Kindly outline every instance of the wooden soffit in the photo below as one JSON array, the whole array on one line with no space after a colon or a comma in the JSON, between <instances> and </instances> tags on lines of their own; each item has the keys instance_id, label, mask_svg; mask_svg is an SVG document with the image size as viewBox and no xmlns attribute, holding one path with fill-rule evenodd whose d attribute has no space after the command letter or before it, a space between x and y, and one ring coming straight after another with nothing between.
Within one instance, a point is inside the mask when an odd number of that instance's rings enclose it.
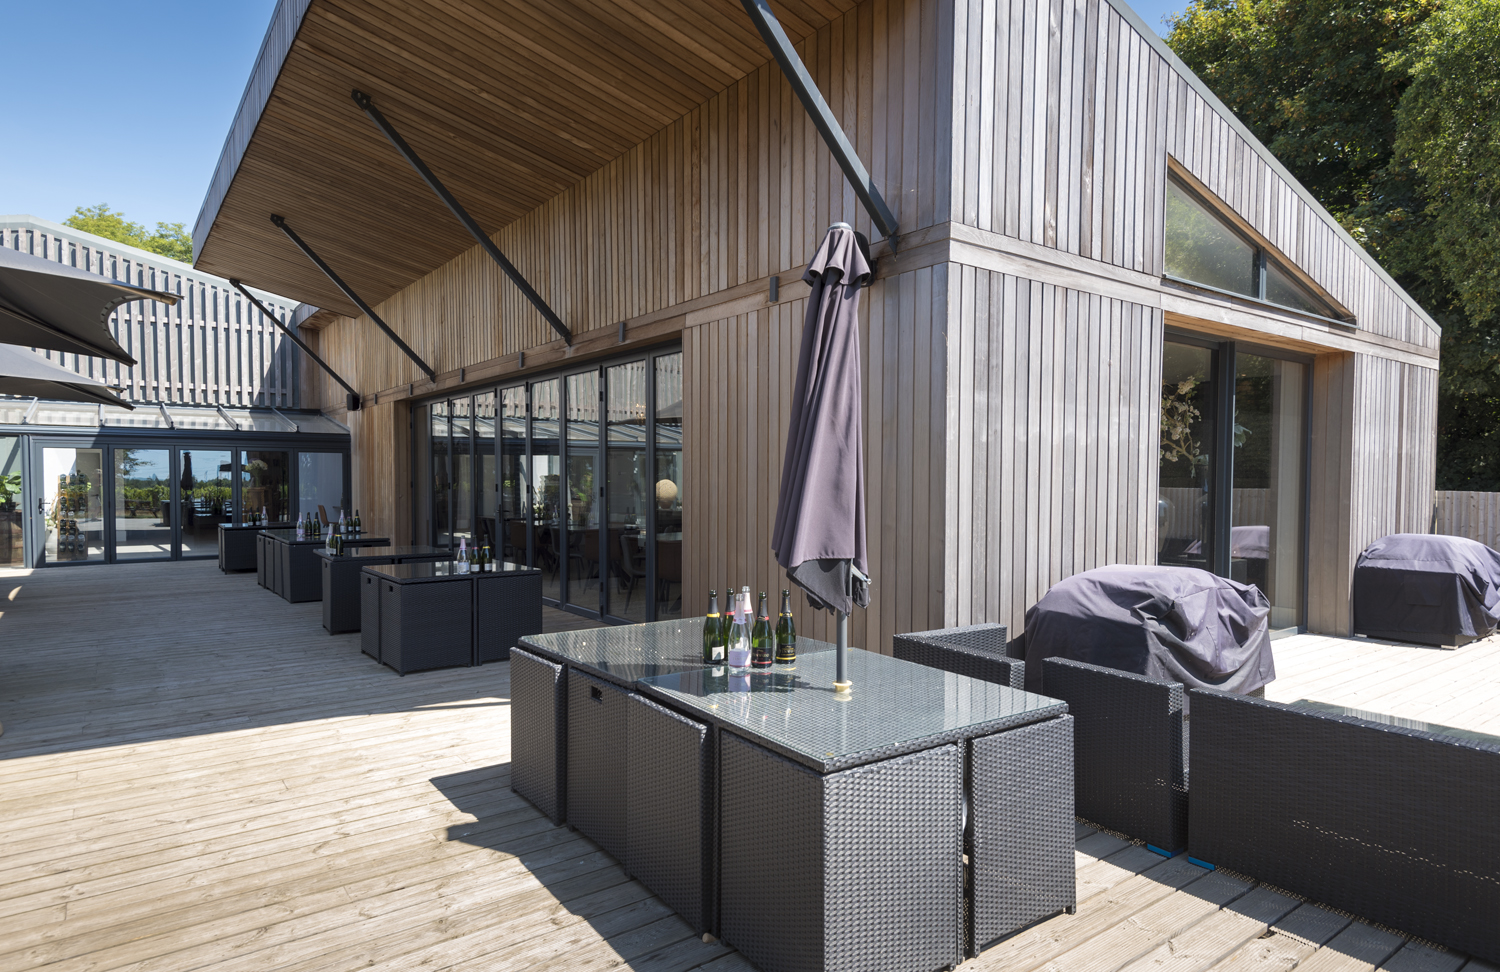
<instances>
[{"instance_id":1,"label":"wooden soffit","mask_svg":"<svg viewBox=\"0 0 1500 972\"><path fill-rule=\"evenodd\" d=\"M359 312L268 220L277 212L366 300L375 305L474 245L472 238L350 97L353 89L363 90L488 233L494 233L592 173L771 59L739 0L574 0L570 2L423 0L280 0L194 230L196 267L354 317ZM789 36L798 42L855 5L857 0L776 0L774 6Z\"/></svg>"}]
</instances>

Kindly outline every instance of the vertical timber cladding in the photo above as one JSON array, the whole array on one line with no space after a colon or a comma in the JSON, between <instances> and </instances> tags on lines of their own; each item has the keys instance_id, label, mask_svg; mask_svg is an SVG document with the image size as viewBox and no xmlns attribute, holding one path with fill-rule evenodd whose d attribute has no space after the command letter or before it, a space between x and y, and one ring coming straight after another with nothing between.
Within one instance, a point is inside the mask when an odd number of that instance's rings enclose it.
<instances>
[{"instance_id":1,"label":"vertical timber cladding","mask_svg":"<svg viewBox=\"0 0 1500 972\"><path fill-rule=\"evenodd\" d=\"M1025 612L1054 583L1080 571L1115 563L1155 562L1158 425L1163 323L1159 309L992 271L950 264L952 309L947 346L947 503L944 619L951 626L998 620L1021 633Z\"/></svg>"},{"instance_id":2,"label":"vertical timber cladding","mask_svg":"<svg viewBox=\"0 0 1500 972\"><path fill-rule=\"evenodd\" d=\"M880 279L862 296L860 320L865 403L864 416L868 550L874 582L870 609L851 614L850 644L888 653L892 634L943 627L946 440L943 430L949 402L945 348L950 293L948 264L941 264ZM684 577L698 579L698 588L685 591L684 615L706 610L706 589L727 582L769 592L788 585L769 548L783 464L792 393L807 303L805 297L684 331L684 482L687 547ZM797 623L806 636L833 641L832 616L799 608Z\"/></svg>"}]
</instances>

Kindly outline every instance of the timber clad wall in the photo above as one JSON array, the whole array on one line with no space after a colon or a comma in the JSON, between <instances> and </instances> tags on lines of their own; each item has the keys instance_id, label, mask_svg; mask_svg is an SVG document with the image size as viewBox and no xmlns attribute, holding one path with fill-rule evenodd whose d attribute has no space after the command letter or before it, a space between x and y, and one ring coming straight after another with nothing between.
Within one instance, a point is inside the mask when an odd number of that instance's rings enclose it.
<instances>
[{"instance_id":1,"label":"timber clad wall","mask_svg":"<svg viewBox=\"0 0 1500 972\"><path fill-rule=\"evenodd\" d=\"M866 0L799 44L803 58L901 222L901 254L880 253L877 280L863 298L869 543L875 582L873 611L854 615L854 642L887 651L892 633L992 619L1020 630L1025 610L1056 580L1096 565L1155 562L1160 363L1166 324L1313 354L1308 621L1315 631L1346 632L1352 561L1366 542L1396 529L1419 529L1432 498L1437 333L1243 135L1108 0ZM728 580L774 591L784 584L768 550L806 288L797 279L829 223L843 219L869 234L869 222L776 66L768 62L493 235L496 241L579 338L567 350L481 251L473 246L377 306L381 316L439 371L439 389L491 387L621 349L614 327L625 321L629 346L681 338L685 355L685 615L702 611L708 586ZM1169 159L1236 210L1246 225L1358 316L1357 330L1163 283L1163 205ZM312 373L312 393L355 430L355 502L375 526L403 535L409 521L409 400L435 391L370 322L333 316L312 343L374 403L345 417L342 389ZM829 636L827 621L801 613L808 636ZM781 275L781 303L767 304L769 276ZM330 14L315 0L307 16L324 30Z\"/></svg>"}]
</instances>

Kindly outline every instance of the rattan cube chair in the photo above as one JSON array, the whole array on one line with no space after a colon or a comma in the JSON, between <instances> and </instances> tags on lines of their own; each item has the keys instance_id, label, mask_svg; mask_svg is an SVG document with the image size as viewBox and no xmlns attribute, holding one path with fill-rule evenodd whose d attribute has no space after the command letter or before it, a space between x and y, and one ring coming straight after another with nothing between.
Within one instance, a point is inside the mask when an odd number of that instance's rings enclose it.
<instances>
[{"instance_id":1,"label":"rattan cube chair","mask_svg":"<svg viewBox=\"0 0 1500 972\"><path fill-rule=\"evenodd\" d=\"M893 654L896 658L981 680L1009 686L1018 690L1024 688L1024 662L1007 656L1007 628L1003 624L987 623L969 626L896 635L893 639Z\"/></svg>"}]
</instances>

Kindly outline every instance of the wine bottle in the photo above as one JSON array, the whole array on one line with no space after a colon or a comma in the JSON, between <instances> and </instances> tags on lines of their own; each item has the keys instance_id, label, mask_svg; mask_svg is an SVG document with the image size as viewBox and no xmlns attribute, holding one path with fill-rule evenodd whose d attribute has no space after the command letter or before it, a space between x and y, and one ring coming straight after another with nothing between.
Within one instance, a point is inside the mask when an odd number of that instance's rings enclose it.
<instances>
[{"instance_id":1,"label":"wine bottle","mask_svg":"<svg viewBox=\"0 0 1500 972\"><path fill-rule=\"evenodd\" d=\"M775 657L775 642L772 625L769 618L766 592L760 592L757 612L752 633L752 651L751 664L753 668L764 669L771 667Z\"/></svg>"},{"instance_id":2,"label":"wine bottle","mask_svg":"<svg viewBox=\"0 0 1500 972\"><path fill-rule=\"evenodd\" d=\"M467 574L469 569L466 538L461 538L460 547L457 559L457 572L461 574Z\"/></svg>"},{"instance_id":3,"label":"wine bottle","mask_svg":"<svg viewBox=\"0 0 1500 972\"><path fill-rule=\"evenodd\" d=\"M724 611L720 625L723 642L727 649L737 607L737 596L732 585L726 584L725 589L725 600Z\"/></svg>"},{"instance_id":4,"label":"wine bottle","mask_svg":"<svg viewBox=\"0 0 1500 972\"><path fill-rule=\"evenodd\" d=\"M750 660L751 639L750 634L751 623L748 586L745 586L737 597L736 609L726 643L727 661L732 673L742 673L747 670Z\"/></svg>"},{"instance_id":5,"label":"wine bottle","mask_svg":"<svg viewBox=\"0 0 1500 972\"><path fill-rule=\"evenodd\" d=\"M496 572L497 566L494 560L489 544L485 543L481 551L481 572Z\"/></svg>"},{"instance_id":6,"label":"wine bottle","mask_svg":"<svg viewBox=\"0 0 1500 972\"><path fill-rule=\"evenodd\" d=\"M717 591L711 590L709 611L705 620L703 638L703 661L710 663L722 663L725 659L724 635L718 601Z\"/></svg>"},{"instance_id":7,"label":"wine bottle","mask_svg":"<svg viewBox=\"0 0 1500 972\"><path fill-rule=\"evenodd\" d=\"M781 664L790 664L795 662L797 641L789 591L785 589L782 592L782 604L775 634L776 648L776 663Z\"/></svg>"},{"instance_id":8,"label":"wine bottle","mask_svg":"<svg viewBox=\"0 0 1500 972\"><path fill-rule=\"evenodd\" d=\"M353 522L353 534L357 537L362 533L362 527L360 515L357 508L354 513Z\"/></svg>"}]
</instances>

